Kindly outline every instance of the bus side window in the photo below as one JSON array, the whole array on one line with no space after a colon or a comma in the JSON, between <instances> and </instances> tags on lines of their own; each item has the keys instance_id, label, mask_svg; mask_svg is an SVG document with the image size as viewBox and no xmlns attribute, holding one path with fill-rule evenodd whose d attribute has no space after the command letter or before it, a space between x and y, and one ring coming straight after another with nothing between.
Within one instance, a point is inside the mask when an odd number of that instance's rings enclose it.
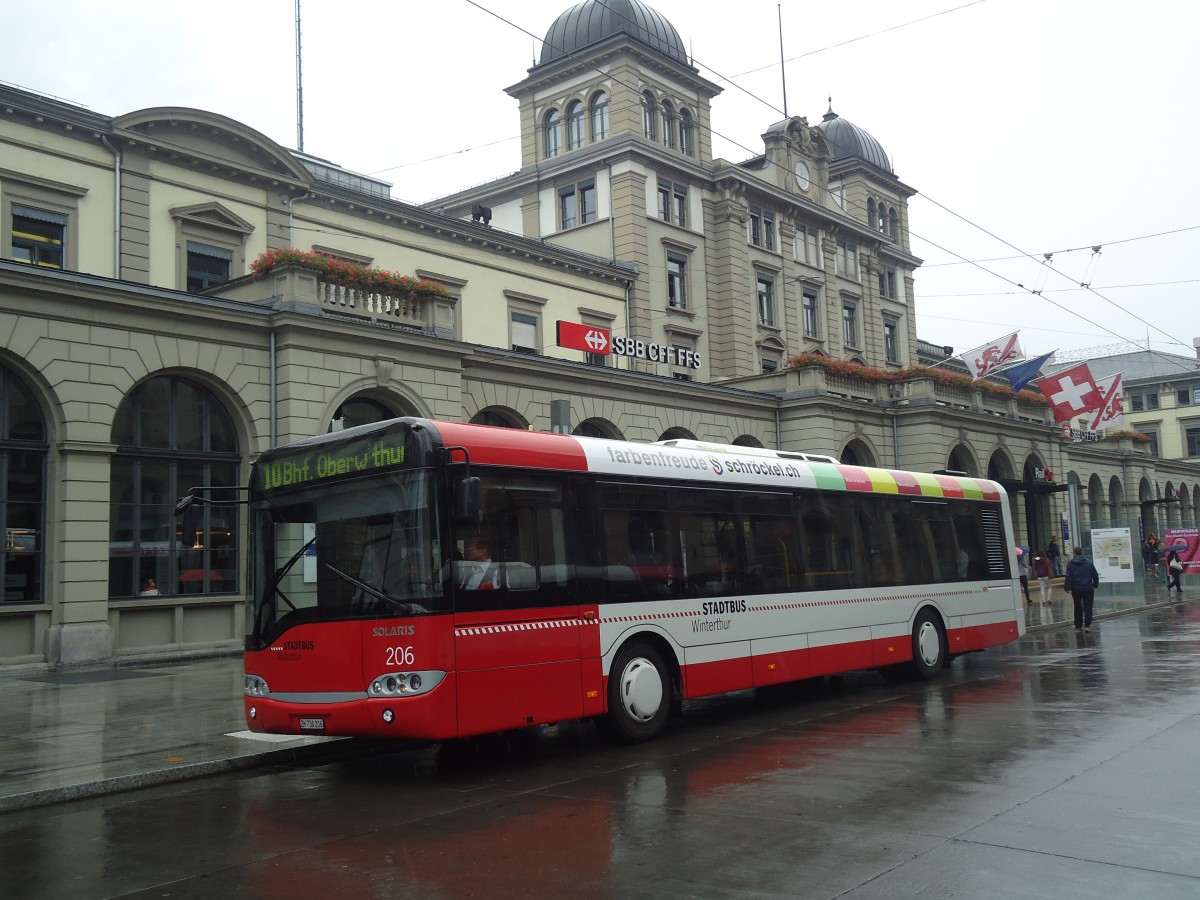
<instances>
[{"instance_id":1,"label":"bus side window","mask_svg":"<svg viewBox=\"0 0 1200 900\"><path fill-rule=\"evenodd\" d=\"M791 519L784 517L767 517L751 516L748 520L750 539L748 551L748 568L756 573L761 592L769 593L799 589L799 554L794 542L794 530Z\"/></svg>"},{"instance_id":2,"label":"bus side window","mask_svg":"<svg viewBox=\"0 0 1200 900\"><path fill-rule=\"evenodd\" d=\"M458 602L462 609L487 609L577 603L578 599L569 588L573 576L567 553L570 525L564 512L564 486L559 476L522 472L505 472L480 476L480 522L463 527L456 536L457 556L467 557L454 562L451 569L455 583L459 585ZM486 536L486 561L473 559L467 555L467 544L480 536ZM482 582L470 575L482 565L487 570Z\"/></svg>"},{"instance_id":3,"label":"bus side window","mask_svg":"<svg viewBox=\"0 0 1200 900\"><path fill-rule=\"evenodd\" d=\"M909 508L896 510L891 514L892 525L897 537L896 553L897 575L896 584L901 585L921 583L925 580L922 576L923 569L929 568L924 565L925 548L920 533L919 507L912 504Z\"/></svg>"},{"instance_id":4,"label":"bus side window","mask_svg":"<svg viewBox=\"0 0 1200 900\"><path fill-rule=\"evenodd\" d=\"M853 561L853 552L839 520L820 506L806 510L801 514L802 544L806 566L804 587L811 590L825 590L849 587L851 581L848 567Z\"/></svg>"},{"instance_id":5,"label":"bus side window","mask_svg":"<svg viewBox=\"0 0 1200 900\"><path fill-rule=\"evenodd\" d=\"M981 580L989 577L987 555L982 525L979 519L966 510L956 510L951 520L958 547L958 554L961 558L962 577L971 580Z\"/></svg>"},{"instance_id":6,"label":"bus side window","mask_svg":"<svg viewBox=\"0 0 1200 900\"><path fill-rule=\"evenodd\" d=\"M947 511L937 518L931 518L926 522L930 541L933 546L935 555L930 579L939 582L953 582L966 577L967 562L960 550L956 535L949 520Z\"/></svg>"},{"instance_id":7,"label":"bus side window","mask_svg":"<svg viewBox=\"0 0 1200 900\"><path fill-rule=\"evenodd\" d=\"M746 571L741 560L739 544L740 529L736 519L720 513L703 513L681 512L679 518L681 545L684 552L684 571L686 575L686 593L690 596L727 596L745 592Z\"/></svg>"},{"instance_id":8,"label":"bus side window","mask_svg":"<svg viewBox=\"0 0 1200 900\"><path fill-rule=\"evenodd\" d=\"M668 494L666 489L629 483L607 483L599 485L602 510L603 546L601 556L601 568L607 602L626 602L675 596L681 588L676 543L671 540L668 513Z\"/></svg>"}]
</instances>

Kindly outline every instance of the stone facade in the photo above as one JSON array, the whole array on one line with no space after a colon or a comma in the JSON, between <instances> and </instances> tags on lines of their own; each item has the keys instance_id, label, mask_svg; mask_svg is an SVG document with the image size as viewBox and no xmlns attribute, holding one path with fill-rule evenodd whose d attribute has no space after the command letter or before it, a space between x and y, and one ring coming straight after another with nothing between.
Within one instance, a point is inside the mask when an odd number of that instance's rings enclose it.
<instances>
[{"instance_id":1,"label":"stone facade","mask_svg":"<svg viewBox=\"0 0 1200 900\"><path fill-rule=\"evenodd\" d=\"M639 441L680 438L830 454L852 464L921 470L960 469L1007 485L1021 539L1042 544L1070 511L1076 526L1194 524L1200 501L1193 462L1153 458L1131 441L1077 444L1065 440L1043 406L917 375L896 383L786 364L805 350L895 373L918 362L907 202L911 192L878 157L843 155L818 128L797 117L766 129L763 155L737 165L712 158L710 101L720 92L679 59L609 35L586 61L542 63L511 91L521 105L523 170L511 177L422 208L392 200L386 184L281 147L241 122L186 108L136 111L112 119L29 92L0 85L0 402L6 547L0 617L0 665L50 665L234 651L242 639L248 535L245 509L211 518L192 537L170 515L175 500L198 482L244 486L254 457L269 447L370 418L406 414L552 431L555 401L568 400L571 431ZM440 282L445 295L391 309L292 265L255 279L249 265L265 250L293 247ZM558 320L607 327L613 335L694 351L701 365L588 355L556 344ZM549 106L591 101L602 90L611 100L608 133L547 159L542 141ZM646 137L641 100L647 93L692 117L691 144ZM561 229L562 197L595 186L594 219ZM674 305L664 263L669 256L686 261L686 301ZM816 326L810 333L801 304L806 290L816 296ZM18 261L31 243L48 254L40 266ZM762 315L761 283L774 288L772 316ZM492 207L492 226L472 220L476 203ZM1068 509L1066 485L1077 485L1078 510ZM888 211L869 222L865 204ZM669 222L659 214L663 186Z\"/></svg>"}]
</instances>

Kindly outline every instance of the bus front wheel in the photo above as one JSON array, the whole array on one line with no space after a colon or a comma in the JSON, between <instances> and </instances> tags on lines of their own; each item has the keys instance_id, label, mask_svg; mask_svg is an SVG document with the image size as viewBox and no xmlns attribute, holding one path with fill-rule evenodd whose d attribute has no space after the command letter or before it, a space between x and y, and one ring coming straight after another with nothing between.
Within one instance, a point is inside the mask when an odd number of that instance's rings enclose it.
<instances>
[{"instance_id":1,"label":"bus front wheel","mask_svg":"<svg viewBox=\"0 0 1200 900\"><path fill-rule=\"evenodd\" d=\"M926 680L932 679L947 663L948 653L946 634L936 613L927 608L919 613L914 624L912 639L913 658L912 671L920 678Z\"/></svg>"},{"instance_id":2,"label":"bus front wheel","mask_svg":"<svg viewBox=\"0 0 1200 900\"><path fill-rule=\"evenodd\" d=\"M625 743L637 743L651 739L658 735L665 725L670 708L670 695L666 666L659 651L649 643L634 641L622 647L615 658L610 672L608 688L608 711L606 723L614 737Z\"/></svg>"}]
</instances>

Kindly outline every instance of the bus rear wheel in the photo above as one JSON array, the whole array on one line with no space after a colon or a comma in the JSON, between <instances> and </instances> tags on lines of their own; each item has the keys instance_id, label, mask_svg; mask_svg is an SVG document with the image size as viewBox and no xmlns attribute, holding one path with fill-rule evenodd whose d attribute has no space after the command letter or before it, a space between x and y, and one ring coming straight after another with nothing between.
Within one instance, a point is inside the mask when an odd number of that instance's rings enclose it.
<instances>
[{"instance_id":1,"label":"bus rear wheel","mask_svg":"<svg viewBox=\"0 0 1200 900\"><path fill-rule=\"evenodd\" d=\"M664 728L670 709L670 694L666 666L659 651L649 643L633 641L620 648L610 671L608 687L608 712L605 724L614 737L624 743L637 743L655 738Z\"/></svg>"},{"instance_id":2,"label":"bus rear wheel","mask_svg":"<svg viewBox=\"0 0 1200 900\"><path fill-rule=\"evenodd\" d=\"M946 666L948 659L948 651L946 635L939 618L932 610L926 608L919 612L914 624L912 639L913 660L911 666L912 672L919 678L925 680L933 679L940 669Z\"/></svg>"}]
</instances>

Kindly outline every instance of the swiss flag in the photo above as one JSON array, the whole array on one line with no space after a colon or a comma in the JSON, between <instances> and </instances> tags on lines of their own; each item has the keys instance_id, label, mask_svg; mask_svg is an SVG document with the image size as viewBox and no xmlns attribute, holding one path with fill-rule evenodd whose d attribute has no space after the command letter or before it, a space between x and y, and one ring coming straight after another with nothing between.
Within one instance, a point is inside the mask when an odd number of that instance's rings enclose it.
<instances>
[{"instance_id":1,"label":"swiss flag","mask_svg":"<svg viewBox=\"0 0 1200 900\"><path fill-rule=\"evenodd\" d=\"M1053 407L1055 422L1061 423L1087 412L1099 409L1104 399L1086 363L1082 363L1038 380L1036 383Z\"/></svg>"}]
</instances>

